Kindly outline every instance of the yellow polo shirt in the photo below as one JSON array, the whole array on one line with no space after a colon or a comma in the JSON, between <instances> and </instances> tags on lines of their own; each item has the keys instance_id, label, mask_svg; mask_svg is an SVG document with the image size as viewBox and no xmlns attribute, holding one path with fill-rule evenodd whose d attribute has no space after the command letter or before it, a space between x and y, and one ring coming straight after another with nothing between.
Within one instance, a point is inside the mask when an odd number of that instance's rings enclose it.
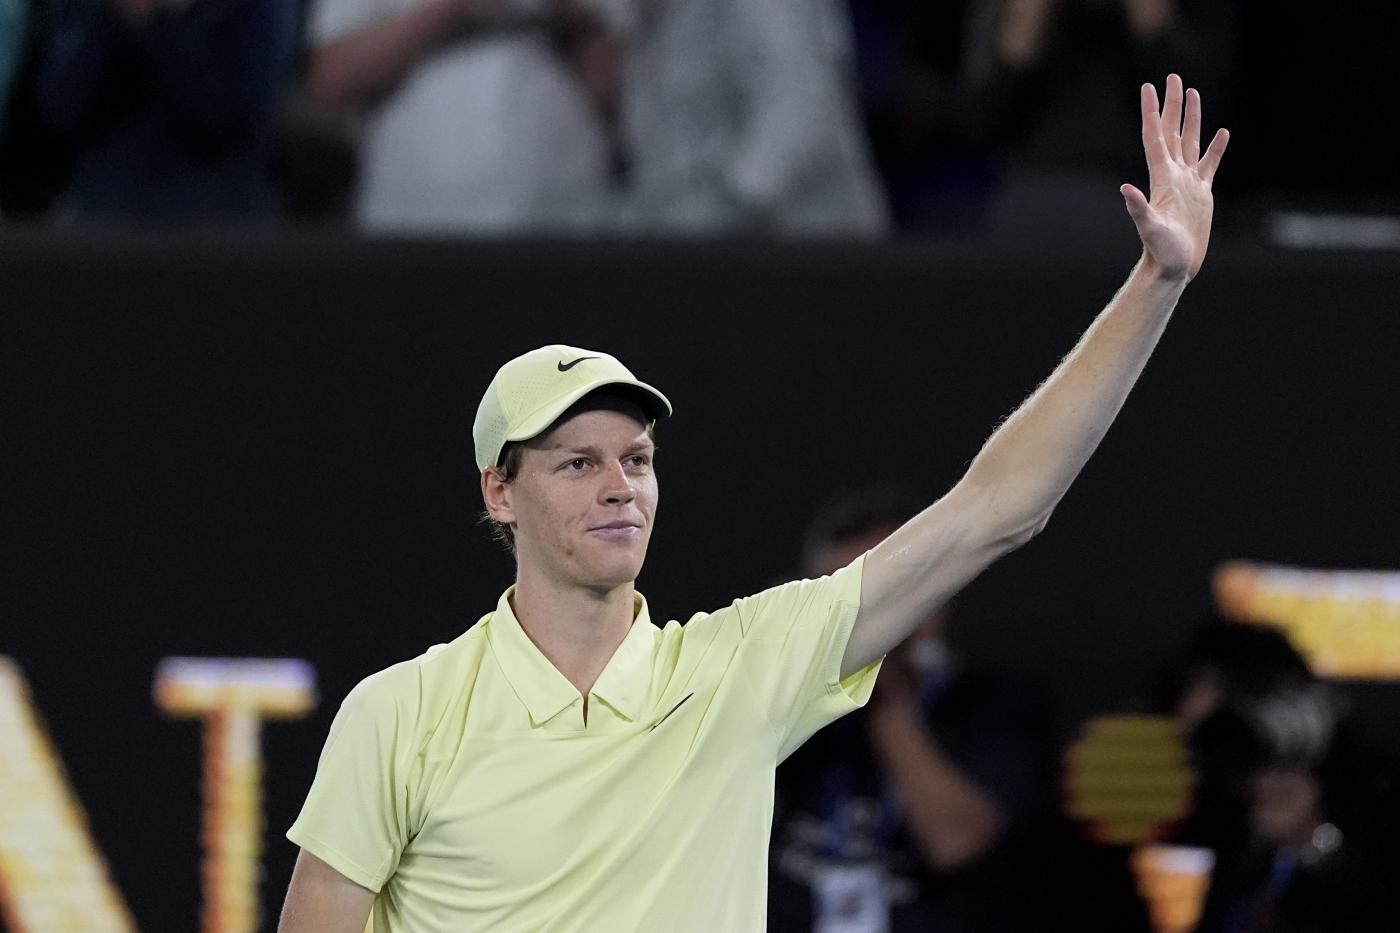
<instances>
[{"instance_id":1,"label":"yellow polo shirt","mask_svg":"<svg viewBox=\"0 0 1400 933\"><path fill-rule=\"evenodd\" d=\"M592 689L586 727L581 695L530 641L513 614L506 591L495 609L456 640L370 676L350 692L333 722L308 799L287 837L357 883L377 892L373 914L376 933L459 933L473 931L728 933L764 930L774 768L818 728L865 703L874 684L879 661L841 681L839 666L859 605L863 558L826 578L784 584L681 624L653 625L640 595L634 624Z\"/></svg>"}]
</instances>

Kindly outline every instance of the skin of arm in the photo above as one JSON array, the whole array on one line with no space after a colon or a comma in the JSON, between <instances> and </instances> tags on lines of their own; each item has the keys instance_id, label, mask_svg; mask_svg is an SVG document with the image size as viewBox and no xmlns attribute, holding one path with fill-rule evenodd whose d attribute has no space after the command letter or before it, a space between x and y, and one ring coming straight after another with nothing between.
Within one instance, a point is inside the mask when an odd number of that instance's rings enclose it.
<instances>
[{"instance_id":1,"label":"skin of arm","mask_svg":"<svg viewBox=\"0 0 1400 933\"><path fill-rule=\"evenodd\" d=\"M349 880L323 861L303 849L297 859L278 927L278 933L363 933L376 893Z\"/></svg>"},{"instance_id":2,"label":"skin of arm","mask_svg":"<svg viewBox=\"0 0 1400 933\"><path fill-rule=\"evenodd\" d=\"M491 16L496 5L493 0L429 0L395 17L351 33L313 50L308 66L307 85L315 98L327 106L338 109L361 103L392 88L428 50L477 23L483 22Z\"/></svg>"},{"instance_id":3,"label":"skin of arm","mask_svg":"<svg viewBox=\"0 0 1400 933\"><path fill-rule=\"evenodd\" d=\"M843 678L888 653L932 612L993 561L1029 540L1045 526L1053 509L1103 437L1159 339L1187 282L1198 272L1206 254L1213 206L1211 183L1228 141L1228 132L1219 130L1204 155L1200 154L1201 99L1194 89L1184 96L1179 76L1168 77L1166 103L1159 115L1156 88L1145 84L1141 92L1143 139L1149 168L1151 200L1130 184L1119 188L1145 249L1128 280L1054 372L988 440L954 489L873 549L865 563L860 609L840 667Z\"/></svg>"}]
</instances>

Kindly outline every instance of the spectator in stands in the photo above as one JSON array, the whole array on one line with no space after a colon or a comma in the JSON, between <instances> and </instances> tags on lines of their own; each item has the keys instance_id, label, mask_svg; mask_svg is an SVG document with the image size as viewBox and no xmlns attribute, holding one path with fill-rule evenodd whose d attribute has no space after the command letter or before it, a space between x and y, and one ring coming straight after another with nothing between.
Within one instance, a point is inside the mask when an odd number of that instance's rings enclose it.
<instances>
[{"instance_id":1,"label":"spectator in stands","mask_svg":"<svg viewBox=\"0 0 1400 933\"><path fill-rule=\"evenodd\" d=\"M631 166L630 224L641 231L684 234L761 234L879 236L888 231L888 213L874 172L853 95L850 28L846 11L836 0L649 0L640 6L633 33L624 101L625 135Z\"/></svg>"},{"instance_id":2,"label":"spectator in stands","mask_svg":"<svg viewBox=\"0 0 1400 933\"><path fill-rule=\"evenodd\" d=\"M80 220L147 223L199 223L266 218L277 210L265 163L278 100L293 61L299 6L287 0L55 0L47 15L38 74L36 110L49 131L73 148L73 170L58 207Z\"/></svg>"},{"instance_id":3,"label":"spectator in stands","mask_svg":"<svg viewBox=\"0 0 1400 933\"><path fill-rule=\"evenodd\" d=\"M585 0L313 0L308 80L313 94L327 106L360 109L364 118L357 211L359 223L369 230L450 231L477 233L556 233L592 230L612 219L615 157L610 128L620 77L622 45L604 11Z\"/></svg>"},{"instance_id":4,"label":"spectator in stands","mask_svg":"<svg viewBox=\"0 0 1400 933\"><path fill-rule=\"evenodd\" d=\"M974 68L982 65L980 50L989 46L996 27L994 12L984 0L948 0L933 4L920 0L851 0L861 105L876 161L898 228L904 232L963 232L979 225L1001 178L999 140L986 131L1002 124L991 81L972 82Z\"/></svg>"},{"instance_id":5,"label":"spectator in stands","mask_svg":"<svg viewBox=\"0 0 1400 933\"><path fill-rule=\"evenodd\" d=\"M976 34L981 45L969 53L969 92L993 118L978 131L1009 146L1006 182L992 225L1014 235L1118 230L1121 220L1117 203L1100 197L1104 178L1119 181L1141 173L1141 155L1133 132L1139 113L1135 88L1164 70L1180 73L1208 99L1217 118L1233 126L1240 0L973 0L982 6L977 21L995 25Z\"/></svg>"},{"instance_id":6,"label":"spectator in stands","mask_svg":"<svg viewBox=\"0 0 1400 933\"><path fill-rule=\"evenodd\" d=\"M1393 921L1381 901L1394 871L1393 844L1382 844L1373 821L1382 780L1350 730L1345 708L1336 691L1310 674L1306 663L1278 630L1214 621L1206 626L1190 653L1176 692L1176 713L1185 728L1200 778L1196 813L1181 831L1178 841L1211 847L1218 854L1200 930L1204 933L1321 933L1344 930L1362 933L1393 928Z\"/></svg>"},{"instance_id":7,"label":"spectator in stands","mask_svg":"<svg viewBox=\"0 0 1400 933\"><path fill-rule=\"evenodd\" d=\"M1030 931L1043 927L1046 835L1053 812L1056 773L1046 706L1037 696L955 653L939 634L945 620L941 611L886 660L869 710L856 712L816 735L780 767L772 853L769 929L775 932L820 930L835 933L878 931ZM812 524L804 558L809 575L828 573L881 541L914 512L897 493L870 491L835 504Z\"/></svg>"}]
</instances>

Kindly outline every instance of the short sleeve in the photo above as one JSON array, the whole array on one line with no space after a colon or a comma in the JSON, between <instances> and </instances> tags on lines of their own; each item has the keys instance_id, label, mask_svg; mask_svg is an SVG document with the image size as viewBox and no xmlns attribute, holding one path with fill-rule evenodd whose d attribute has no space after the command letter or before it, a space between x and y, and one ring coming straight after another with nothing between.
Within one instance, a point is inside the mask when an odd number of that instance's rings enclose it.
<instances>
[{"instance_id":1,"label":"short sleeve","mask_svg":"<svg viewBox=\"0 0 1400 933\"><path fill-rule=\"evenodd\" d=\"M286 837L354 882L377 893L394 871L409 837L409 808L408 763L413 760L413 731L416 720L416 690L404 690L406 678L416 675L413 669L398 665L364 680L347 695L332 724L310 792L296 821L288 831Z\"/></svg>"},{"instance_id":2,"label":"short sleeve","mask_svg":"<svg viewBox=\"0 0 1400 933\"><path fill-rule=\"evenodd\" d=\"M868 702L880 665L879 659L843 680L840 675L841 661L860 607L860 595L864 556L826 578L790 582L734 603L743 634L734 662L742 667L741 675L751 682L760 706L779 736L779 762L787 757L818 729Z\"/></svg>"}]
</instances>

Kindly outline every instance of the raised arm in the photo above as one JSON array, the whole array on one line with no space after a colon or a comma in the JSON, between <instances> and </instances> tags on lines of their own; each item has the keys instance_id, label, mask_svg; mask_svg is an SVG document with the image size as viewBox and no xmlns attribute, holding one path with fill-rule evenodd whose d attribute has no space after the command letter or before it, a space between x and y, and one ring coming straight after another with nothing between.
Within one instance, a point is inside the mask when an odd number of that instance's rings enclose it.
<instances>
[{"instance_id":1,"label":"raised arm","mask_svg":"<svg viewBox=\"0 0 1400 933\"><path fill-rule=\"evenodd\" d=\"M1186 284L1198 273L1206 253L1212 216L1212 181L1228 141L1228 132L1220 129L1203 156L1200 150L1201 104L1196 90L1183 93L1181 79L1171 74L1160 114L1155 87L1145 84L1141 92L1143 141L1149 170L1151 199L1130 184L1120 188L1145 250L1125 284L1054 372L987 441L963 479L947 494L873 549L865 564L860 610L842 662L843 677L887 653L924 619L989 564L1038 533L1111 424L1155 346Z\"/></svg>"}]
</instances>

